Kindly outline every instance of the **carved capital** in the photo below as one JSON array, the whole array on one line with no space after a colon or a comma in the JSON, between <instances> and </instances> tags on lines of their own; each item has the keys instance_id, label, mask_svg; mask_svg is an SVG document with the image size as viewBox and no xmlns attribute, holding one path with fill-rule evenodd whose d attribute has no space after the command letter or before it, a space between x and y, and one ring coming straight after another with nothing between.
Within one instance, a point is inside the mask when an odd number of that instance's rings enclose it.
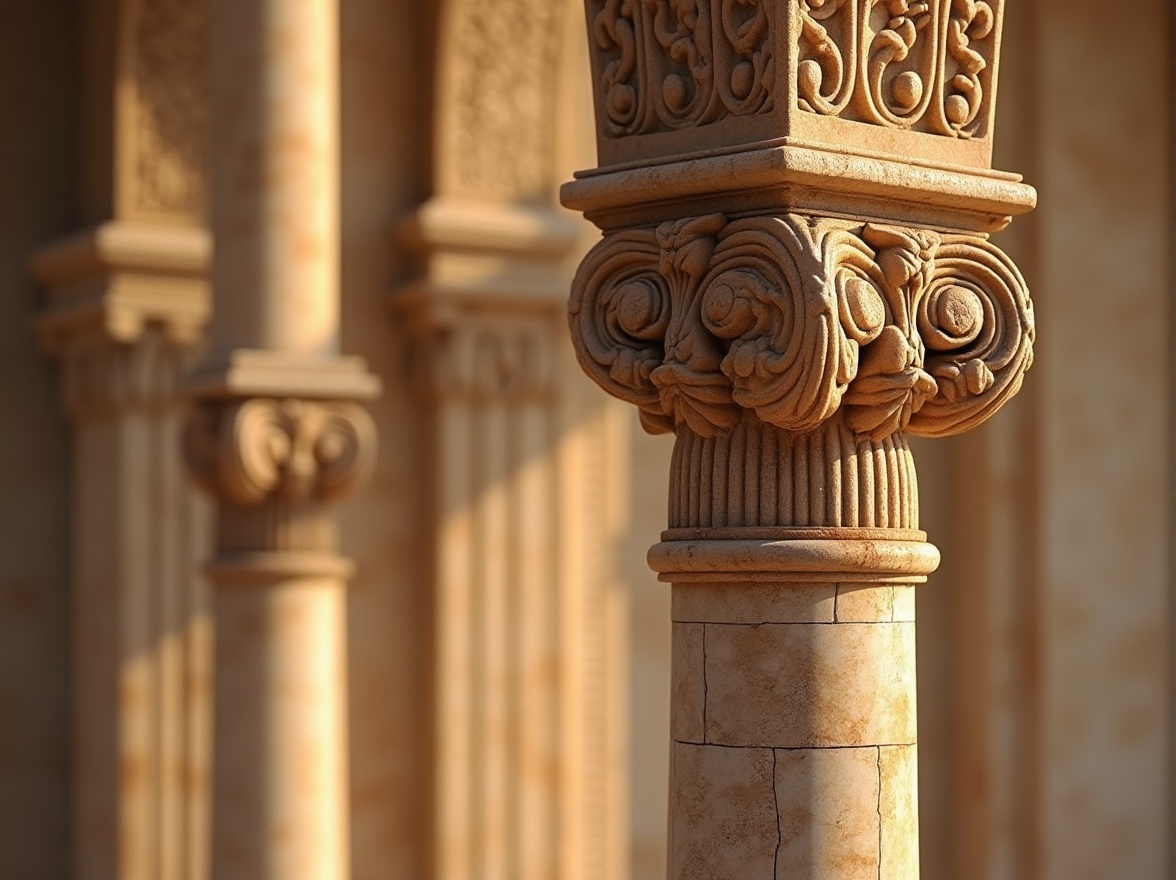
<instances>
[{"instance_id":1,"label":"carved capital","mask_svg":"<svg viewBox=\"0 0 1176 880\"><path fill-rule=\"evenodd\" d=\"M750 410L764 423L789 432L812 432L840 410L851 432L874 443L900 431L936 437L965 430L987 419L1017 390L1032 359L1033 312L1024 281L1009 259L982 237L879 224L860 224L788 214L731 219L717 213L608 235L588 254L574 282L568 315L579 363L607 392L639 406L645 428L655 432L685 428L706 438L730 433Z\"/></svg>"},{"instance_id":2,"label":"carved capital","mask_svg":"<svg viewBox=\"0 0 1176 880\"><path fill-rule=\"evenodd\" d=\"M288 503L325 501L337 498L361 484L371 472L376 455L376 431L372 419L362 407L348 402L255 398L200 403L189 421L185 435L185 453L194 476L203 487L240 507L255 507L272 500Z\"/></svg>"}]
</instances>

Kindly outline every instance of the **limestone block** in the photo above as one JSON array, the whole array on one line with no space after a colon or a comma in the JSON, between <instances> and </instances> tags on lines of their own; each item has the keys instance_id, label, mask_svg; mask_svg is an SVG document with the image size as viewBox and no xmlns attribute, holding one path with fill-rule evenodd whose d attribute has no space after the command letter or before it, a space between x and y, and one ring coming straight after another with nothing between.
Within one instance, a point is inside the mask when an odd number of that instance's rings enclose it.
<instances>
[{"instance_id":1,"label":"limestone block","mask_svg":"<svg viewBox=\"0 0 1176 880\"><path fill-rule=\"evenodd\" d=\"M690 583L673 586L672 611L673 621L742 624L780 623L833 623L836 587L832 585L800 585L773 583L724 584L717 583Z\"/></svg>"},{"instance_id":2,"label":"limestone block","mask_svg":"<svg viewBox=\"0 0 1176 880\"><path fill-rule=\"evenodd\" d=\"M669 840L670 877L674 880L768 880L775 876L775 856L779 834L773 787L775 757L769 749L736 749L675 743L671 745L671 792Z\"/></svg>"},{"instance_id":3,"label":"limestone block","mask_svg":"<svg viewBox=\"0 0 1176 880\"><path fill-rule=\"evenodd\" d=\"M894 590L894 606L893 621L898 622L914 622L916 609L916 595L914 586L904 585L895 585Z\"/></svg>"},{"instance_id":4,"label":"limestone block","mask_svg":"<svg viewBox=\"0 0 1176 880\"><path fill-rule=\"evenodd\" d=\"M835 617L836 623L867 623L892 621L894 613L894 588L889 586L870 586L846 584L837 587Z\"/></svg>"},{"instance_id":5,"label":"limestone block","mask_svg":"<svg viewBox=\"0 0 1176 880\"><path fill-rule=\"evenodd\" d=\"M915 742L915 633L913 623L874 624L789 624L756 626L708 625L706 647L706 741L720 744L787 748L836 747Z\"/></svg>"},{"instance_id":6,"label":"limestone block","mask_svg":"<svg viewBox=\"0 0 1176 880\"><path fill-rule=\"evenodd\" d=\"M917 880L919 873L918 829L917 776L917 745L879 746L879 776L880 786L879 813L882 818L881 839L881 860L879 880Z\"/></svg>"},{"instance_id":7,"label":"limestone block","mask_svg":"<svg viewBox=\"0 0 1176 880\"><path fill-rule=\"evenodd\" d=\"M866 748L794 750L776 751L775 792L779 814L780 847L775 876L779 880L798 878L819 878L825 880L879 880L880 824L886 816L880 812L878 748Z\"/></svg>"},{"instance_id":8,"label":"limestone block","mask_svg":"<svg viewBox=\"0 0 1176 880\"><path fill-rule=\"evenodd\" d=\"M675 741L700 743L704 741L705 675L704 671L705 625L696 623L673 623L671 727L671 736Z\"/></svg>"}]
</instances>

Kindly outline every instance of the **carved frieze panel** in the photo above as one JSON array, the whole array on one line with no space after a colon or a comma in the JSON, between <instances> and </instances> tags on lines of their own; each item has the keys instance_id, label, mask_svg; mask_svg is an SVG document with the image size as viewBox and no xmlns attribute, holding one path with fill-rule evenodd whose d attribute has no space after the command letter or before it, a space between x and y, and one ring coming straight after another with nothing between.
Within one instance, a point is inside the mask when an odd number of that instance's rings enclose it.
<instances>
[{"instance_id":1,"label":"carved frieze panel","mask_svg":"<svg viewBox=\"0 0 1176 880\"><path fill-rule=\"evenodd\" d=\"M555 393L557 380L554 344L554 321L542 314L535 317L513 316L487 318L467 315L461 320L420 329L414 340L414 371L418 390L430 397L509 401L550 399Z\"/></svg>"},{"instance_id":2,"label":"carved frieze panel","mask_svg":"<svg viewBox=\"0 0 1176 880\"><path fill-rule=\"evenodd\" d=\"M984 134L987 117L983 112L990 97L992 69L996 50L997 5L981 0L799 0L798 11L801 26L797 42L797 104L802 111L900 128L909 127L939 135L966 138Z\"/></svg>"},{"instance_id":3,"label":"carved frieze panel","mask_svg":"<svg viewBox=\"0 0 1176 880\"><path fill-rule=\"evenodd\" d=\"M588 23L597 98L598 127L603 163L791 137L826 143L846 143L846 133L825 119L962 141L989 137L1002 0L611 0L587 0ZM658 138L662 146L620 146L627 138L690 131L690 138ZM976 165L978 151L965 147L938 147L927 153L946 150L948 159ZM890 151L886 140L875 146Z\"/></svg>"},{"instance_id":4,"label":"carved frieze panel","mask_svg":"<svg viewBox=\"0 0 1176 880\"><path fill-rule=\"evenodd\" d=\"M607 235L586 258L575 280L569 310L572 337L582 366L607 391L638 406L646 429L657 432L686 428L703 437L729 434L750 410L764 423L797 434L814 430L840 411L850 431L875 443L898 432L935 436L961 432L985 420L1017 390L1032 359L1033 311L1023 279L1009 259L983 237L944 234L922 229L811 218L792 214L731 218L715 213Z\"/></svg>"},{"instance_id":5,"label":"carved frieze panel","mask_svg":"<svg viewBox=\"0 0 1176 880\"><path fill-rule=\"evenodd\" d=\"M448 192L533 201L548 201L553 187L556 95L557 84L549 72L555 67L563 19L560 4L542 0L499 0L493 4L478 0L451 0L445 22L442 85L442 187Z\"/></svg>"},{"instance_id":6,"label":"carved frieze panel","mask_svg":"<svg viewBox=\"0 0 1176 880\"><path fill-rule=\"evenodd\" d=\"M777 5L759 0L589 0L590 39L598 71L605 136L616 137L704 125L730 115L747 115L772 110L776 72L773 31L781 27L781 13Z\"/></svg>"},{"instance_id":7,"label":"carved frieze panel","mask_svg":"<svg viewBox=\"0 0 1176 880\"><path fill-rule=\"evenodd\" d=\"M203 221L206 208L206 170L208 145L207 16L205 0L144 0L137 12L133 47L136 98L131 112L134 136L133 159L133 206L138 214Z\"/></svg>"}]
</instances>

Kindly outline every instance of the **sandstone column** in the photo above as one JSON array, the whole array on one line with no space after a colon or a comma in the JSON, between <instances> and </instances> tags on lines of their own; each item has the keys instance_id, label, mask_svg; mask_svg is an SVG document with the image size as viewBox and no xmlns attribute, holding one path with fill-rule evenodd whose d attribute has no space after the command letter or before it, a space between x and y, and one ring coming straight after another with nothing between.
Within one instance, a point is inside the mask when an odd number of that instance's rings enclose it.
<instances>
[{"instance_id":1,"label":"sandstone column","mask_svg":"<svg viewBox=\"0 0 1176 880\"><path fill-rule=\"evenodd\" d=\"M348 875L344 653L345 585L351 565L339 556L330 502L363 480L375 454L374 426L356 402L378 393L378 383L360 360L338 355L337 6L330 0L216 0L211 4L213 312L209 355L189 383L199 403L186 437L188 457L197 479L217 496L217 553L210 568L215 593L216 665L212 874L217 878L338 880Z\"/></svg>"},{"instance_id":2,"label":"sandstone column","mask_svg":"<svg viewBox=\"0 0 1176 880\"><path fill-rule=\"evenodd\" d=\"M977 0L800 0L796 3L587 0L601 168L564 187L564 204L581 210L606 233L577 274L568 313L581 366L607 391L638 406L646 429L677 434L670 481L669 528L648 558L663 579L673 584L674 652L669 877L846 880L918 877L914 624L914 588L937 564L938 554L918 529L917 477L905 437L962 432L992 415L1018 388L1032 358L1033 318L1024 280L986 235L1033 206L1034 193L1015 176L989 170L1002 3Z\"/></svg>"}]
</instances>

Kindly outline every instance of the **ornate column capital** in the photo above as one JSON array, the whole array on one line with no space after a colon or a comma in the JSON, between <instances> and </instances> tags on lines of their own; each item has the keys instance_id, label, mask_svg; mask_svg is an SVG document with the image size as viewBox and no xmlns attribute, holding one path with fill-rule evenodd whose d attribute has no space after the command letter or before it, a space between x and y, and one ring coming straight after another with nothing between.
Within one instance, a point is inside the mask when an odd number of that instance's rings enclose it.
<instances>
[{"instance_id":1,"label":"ornate column capital","mask_svg":"<svg viewBox=\"0 0 1176 880\"><path fill-rule=\"evenodd\" d=\"M186 427L185 449L189 465L197 481L207 490L243 507L255 507L274 497L289 503L327 501L340 497L365 481L375 461L376 431L370 415L359 405L344 402L289 399L251 398L198 408Z\"/></svg>"},{"instance_id":2,"label":"ornate column capital","mask_svg":"<svg viewBox=\"0 0 1176 880\"><path fill-rule=\"evenodd\" d=\"M1033 311L1024 282L1014 263L984 238L903 226L825 219L789 213L734 218L718 213L608 234L585 259L575 280L568 310L572 336L581 365L605 390L638 406L646 429L657 432L686 428L706 438L730 433L749 410L764 423L789 432L812 432L840 411L853 436L879 442L900 431L937 437L967 430L989 417L1017 390L1032 359Z\"/></svg>"}]
</instances>

